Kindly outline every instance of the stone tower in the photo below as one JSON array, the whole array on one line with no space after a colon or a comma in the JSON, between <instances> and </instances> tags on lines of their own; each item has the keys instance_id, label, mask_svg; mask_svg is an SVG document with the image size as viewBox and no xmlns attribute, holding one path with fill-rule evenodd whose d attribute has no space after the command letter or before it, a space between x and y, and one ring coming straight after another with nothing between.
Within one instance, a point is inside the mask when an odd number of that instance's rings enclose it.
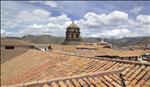
<instances>
[{"instance_id":1,"label":"stone tower","mask_svg":"<svg viewBox=\"0 0 150 87\"><path fill-rule=\"evenodd\" d=\"M80 36L80 28L73 22L67 27L66 32L66 36L65 40L63 44L68 45L76 45L80 44L81 39Z\"/></svg>"}]
</instances>

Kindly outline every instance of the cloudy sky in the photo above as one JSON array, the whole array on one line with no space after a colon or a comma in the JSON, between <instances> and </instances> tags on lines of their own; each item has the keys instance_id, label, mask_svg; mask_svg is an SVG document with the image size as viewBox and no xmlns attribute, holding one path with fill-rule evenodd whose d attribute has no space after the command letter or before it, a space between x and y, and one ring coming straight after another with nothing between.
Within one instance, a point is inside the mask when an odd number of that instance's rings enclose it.
<instances>
[{"instance_id":1,"label":"cloudy sky","mask_svg":"<svg viewBox=\"0 0 150 87\"><path fill-rule=\"evenodd\" d=\"M116 38L127 37L146 36L150 36L150 6L149 8L150 1L1 1L1 36L5 37L6 36L15 36L20 37L26 35L41 35L45 34L59 36L65 36L65 31L67 26L73 21L80 27L82 37L95 37Z\"/></svg>"}]
</instances>

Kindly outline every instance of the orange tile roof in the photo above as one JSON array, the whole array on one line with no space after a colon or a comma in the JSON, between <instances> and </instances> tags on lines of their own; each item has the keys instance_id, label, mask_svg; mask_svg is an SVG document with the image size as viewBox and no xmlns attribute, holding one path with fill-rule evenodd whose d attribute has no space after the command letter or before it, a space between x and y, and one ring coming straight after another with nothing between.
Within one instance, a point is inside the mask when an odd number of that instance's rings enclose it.
<instances>
[{"instance_id":1,"label":"orange tile roof","mask_svg":"<svg viewBox=\"0 0 150 87\"><path fill-rule=\"evenodd\" d=\"M123 74L123 77L127 86L133 86L131 87L140 86L146 86L150 80L150 64L137 62L132 62L107 59L102 59L94 58L83 56L73 55L61 53L52 52L48 52L35 50L29 50L29 51L5 63L1 65L1 84L4 85L11 85L20 83L24 83L32 81L37 81L59 78L58 81L52 81L52 83L47 82L43 84L34 83L34 85L48 86L51 85L52 87L56 87L56 85L60 86L61 87L66 86L70 87L78 85L84 85L82 84L91 85L91 84L88 83L94 83L92 84L94 87L97 83L100 86L121 86L121 81L117 74L107 75L106 74L99 77L95 77L93 76L95 72L106 71L108 70L113 72L113 70L115 70L119 68L124 69L120 72ZM88 73L93 73L90 78L84 77L82 75L80 79L72 79L62 80L61 78L70 76L86 74Z\"/></svg>"},{"instance_id":2,"label":"orange tile roof","mask_svg":"<svg viewBox=\"0 0 150 87\"><path fill-rule=\"evenodd\" d=\"M26 42L22 40L18 40L6 39L1 39L1 45L16 45L14 46L19 45L30 45L30 43L28 42Z\"/></svg>"},{"instance_id":3,"label":"orange tile roof","mask_svg":"<svg viewBox=\"0 0 150 87\"><path fill-rule=\"evenodd\" d=\"M118 76L119 74L123 69L114 69L116 70L107 71L103 71L91 73L86 73L78 75L68 76L59 78L59 77L57 78L45 80L34 81L25 83L23 84L21 84L11 85L15 87L16 86L28 86L26 87L30 86L34 86L38 85L42 86L47 85L52 85L52 87L54 86L55 87L56 85L60 86L64 85L70 87L71 87L75 85L77 87L84 85L95 85L97 84L98 86L98 82L95 81L96 79L101 78L105 80L105 81L109 80L107 81L113 82L113 80L108 76L114 75ZM116 83L115 85L119 86L121 84ZM85 83L88 82L88 84ZM86 84L81 84L84 83Z\"/></svg>"},{"instance_id":4,"label":"orange tile roof","mask_svg":"<svg viewBox=\"0 0 150 87\"><path fill-rule=\"evenodd\" d=\"M62 52L60 51L70 53L76 53L82 55L94 56L92 57L96 56L105 55L113 56L126 57L138 56L141 56L146 53L149 52L150 52L150 50L136 50L132 51L124 50L117 50L108 48L104 48L100 46L92 45L79 45L75 46L69 45L70 46L66 45L68 46L56 45L52 45L52 49L56 50ZM87 50L79 50L76 48L87 48ZM91 48L95 49L95 48L99 50L88 50L89 47L89 49Z\"/></svg>"}]
</instances>

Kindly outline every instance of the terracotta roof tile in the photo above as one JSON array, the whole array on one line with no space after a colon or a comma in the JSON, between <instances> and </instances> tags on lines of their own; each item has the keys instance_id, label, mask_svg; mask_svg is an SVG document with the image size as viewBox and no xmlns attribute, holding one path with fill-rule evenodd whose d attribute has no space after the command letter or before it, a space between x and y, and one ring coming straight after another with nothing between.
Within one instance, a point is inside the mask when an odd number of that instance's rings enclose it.
<instances>
[{"instance_id":1,"label":"terracotta roof tile","mask_svg":"<svg viewBox=\"0 0 150 87\"><path fill-rule=\"evenodd\" d=\"M78 78L78 82L79 82L81 86L86 87L88 87L88 85L85 81L80 78L79 80Z\"/></svg>"},{"instance_id":2,"label":"terracotta roof tile","mask_svg":"<svg viewBox=\"0 0 150 87\"><path fill-rule=\"evenodd\" d=\"M121 83L120 79L118 79L112 75L109 75L109 76L113 81L114 82L115 82L114 86L115 85L117 84L117 85L121 85ZM119 86L117 86L117 87L118 87Z\"/></svg>"},{"instance_id":3,"label":"terracotta roof tile","mask_svg":"<svg viewBox=\"0 0 150 87\"><path fill-rule=\"evenodd\" d=\"M142 71L136 78L138 81L147 73L144 71Z\"/></svg>"},{"instance_id":4,"label":"terracotta roof tile","mask_svg":"<svg viewBox=\"0 0 150 87\"><path fill-rule=\"evenodd\" d=\"M137 83L137 80L135 79L131 81L131 84L134 85Z\"/></svg>"},{"instance_id":5,"label":"terracotta roof tile","mask_svg":"<svg viewBox=\"0 0 150 87\"><path fill-rule=\"evenodd\" d=\"M41 87L51 87L47 84L45 84Z\"/></svg>"},{"instance_id":6,"label":"terracotta roof tile","mask_svg":"<svg viewBox=\"0 0 150 87\"><path fill-rule=\"evenodd\" d=\"M70 80L66 80L66 83L68 87L75 87L71 81Z\"/></svg>"},{"instance_id":7,"label":"terracotta roof tile","mask_svg":"<svg viewBox=\"0 0 150 87\"><path fill-rule=\"evenodd\" d=\"M59 87L59 86L56 82L52 82L51 85L53 87Z\"/></svg>"},{"instance_id":8,"label":"terracotta roof tile","mask_svg":"<svg viewBox=\"0 0 150 87\"><path fill-rule=\"evenodd\" d=\"M108 82L112 82L113 80L109 77L105 75L104 77Z\"/></svg>"},{"instance_id":9,"label":"terracotta roof tile","mask_svg":"<svg viewBox=\"0 0 150 87\"><path fill-rule=\"evenodd\" d=\"M95 81L96 81L103 87L107 87L99 78L95 77Z\"/></svg>"},{"instance_id":10,"label":"terracotta roof tile","mask_svg":"<svg viewBox=\"0 0 150 87\"><path fill-rule=\"evenodd\" d=\"M126 68L122 73L124 76L130 69L130 68Z\"/></svg>"},{"instance_id":11,"label":"terracotta roof tile","mask_svg":"<svg viewBox=\"0 0 150 87\"><path fill-rule=\"evenodd\" d=\"M96 82L93 78L89 77L88 79L93 85L100 86L98 83L99 82Z\"/></svg>"},{"instance_id":12,"label":"terracotta roof tile","mask_svg":"<svg viewBox=\"0 0 150 87\"><path fill-rule=\"evenodd\" d=\"M92 85L90 81L86 78L83 78L84 82L85 82L89 85L91 86Z\"/></svg>"},{"instance_id":13,"label":"terracotta roof tile","mask_svg":"<svg viewBox=\"0 0 150 87\"><path fill-rule=\"evenodd\" d=\"M66 85L63 81L59 81L58 83L60 86L61 87L67 87L67 83Z\"/></svg>"},{"instance_id":14,"label":"terracotta roof tile","mask_svg":"<svg viewBox=\"0 0 150 87\"><path fill-rule=\"evenodd\" d=\"M109 87L113 87L114 86L102 77L99 77L100 81L101 79L103 83Z\"/></svg>"},{"instance_id":15,"label":"terracotta roof tile","mask_svg":"<svg viewBox=\"0 0 150 87\"><path fill-rule=\"evenodd\" d=\"M81 87L79 83L76 79L73 79L71 80L75 86L76 87Z\"/></svg>"},{"instance_id":16,"label":"terracotta roof tile","mask_svg":"<svg viewBox=\"0 0 150 87\"><path fill-rule=\"evenodd\" d=\"M141 67L137 65L136 68L135 72L133 72L135 73L131 75L128 79L130 81L134 79L141 70L139 67Z\"/></svg>"},{"instance_id":17,"label":"terracotta roof tile","mask_svg":"<svg viewBox=\"0 0 150 87\"><path fill-rule=\"evenodd\" d=\"M139 82L139 86L140 84L141 86L144 85L145 81L146 80L141 79Z\"/></svg>"},{"instance_id":18,"label":"terracotta roof tile","mask_svg":"<svg viewBox=\"0 0 150 87\"><path fill-rule=\"evenodd\" d=\"M143 80L148 81L146 80L150 79L150 71L146 72L148 73L143 77Z\"/></svg>"}]
</instances>

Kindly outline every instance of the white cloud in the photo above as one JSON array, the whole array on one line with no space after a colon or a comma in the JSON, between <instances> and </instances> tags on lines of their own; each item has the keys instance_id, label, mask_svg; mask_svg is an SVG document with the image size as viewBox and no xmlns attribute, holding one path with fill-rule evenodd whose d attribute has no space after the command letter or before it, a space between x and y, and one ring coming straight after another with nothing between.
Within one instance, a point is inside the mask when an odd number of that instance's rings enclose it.
<instances>
[{"instance_id":1,"label":"white cloud","mask_svg":"<svg viewBox=\"0 0 150 87\"><path fill-rule=\"evenodd\" d=\"M2 24L2 28L7 29L15 29L17 27L21 28L20 29L25 27L33 23L44 24L42 23L47 23L48 22L48 18L49 18L51 13L45 10L41 9L35 9L30 11L26 10L22 11L10 19L8 19L5 17L3 17Z\"/></svg>"},{"instance_id":2,"label":"white cloud","mask_svg":"<svg viewBox=\"0 0 150 87\"><path fill-rule=\"evenodd\" d=\"M29 26L29 28L38 29L44 28L44 26L42 25L38 25L34 23L34 24Z\"/></svg>"},{"instance_id":3,"label":"white cloud","mask_svg":"<svg viewBox=\"0 0 150 87\"><path fill-rule=\"evenodd\" d=\"M1 37L10 36L12 33L5 30L6 29L1 29Z\"/></svg>"},{"instance_id":4,"label":"white cloud","mask_svg":"<svg viewBox=\"0 0 150 87\"><path fill-rule=\"evenodd\" d=\"M130 32L128 29L112 29L114 30L109 30L103 31L99 33L95 33L90 35L90 37L100 37L111 38L115 38L113 37L117 38L121 38L128 35Z\"/></svg>"},{"instance_id":5,"label":"white cloud","mask_svg":"<svg viewBox=\"0 0 150 87\"><path fill-rule=\"evenodd\" d=\"M85 26L97 27L95 26L99 27L104 25L107 26L116 26L122 24L127 23L128 19L128 14L124 12L118 11L114 11L109 14L108 15L104 14L97 14L93 12L87 12L89 13L85 14L84 19L79 20L78 23L79 24L81 24Z\"/></svg>"},{"instance_id":6,"label":"white cloud","mask_svg":"<svg viewBox=\"0 0 150 87\"><path fill-rule=\"evenodd\" d=\"M136 6L131 10L129 11L132 13L137 14L141 12L143 8L142 6Z\"/></svg>"},{"instance_id":7,"label":"white cloud","mask_svg":"<svg viewBox=\"0 0 150 87\"><path fill-rule=\"evenodd\" d=\"M35 23L26 27L25 29L20 32L19 31L20 35L30 35L28 34L37 35L46 34L58 36L64 36L65 34L65 30L67 26L72 22L70 21L71 19L66 16L68 15L62 15L60 16L54 17L50 17L46 20L50 21L46 24L39 24Z\"/></svg>"},{"instance_id":8,"label":"white cloud","mask_svg":"<svg viewBox=\"0 0 150 87\"><path fill-rule=\"evenodd\" d=\"M39 22L47 20L47 17L48 19L51 13L45 10L41 9L36 9L32 11L23 11L18 14L16 19L20 20L24 22L38 22L41 21Z\"/></svg>"},{"instance_id":9,"label":"white cloud","mask_svg":"<svg viewBox=\"0 0 150 87\"><path fill-rule=\"evenodd\" d=\"M51 17L47 20L49 20L49 22L57 24L62 24L62 25L67 21L71 21L71 19L66 16L68 15L64 14L56 17Z\"/></svg>"},{"instance_id":10,"label":"white cloud","mask_svg":"<svg viewBox=\"0 0 150 87\"><path fill-rule=\"evenodd\" d=\"M45 25L39 25L35 23L32 25L30 25L23 30L19 32L21 35L29 35L30 34L35 35L39 35L43 33L44 31L45 33L45 27L46 29Z\"/></svg>"},{"instance_id":11,"label":"white cloud","mask_svg":"<svg viewBox=\"0 0 150 87\"><path fill-rule=\"evenodd\" d=\"M108 20L112 21L110 20L114 21L115 20L120 21L124 21L128 20L128 14L124 12L120 11L114 11L107 16L108 18Z\"/></svg>"},{"instance_id":12,"label":"white cloud","mask_svg":"<svg viewBox=\"0 0 150 87\"><path fill-rule=\"evenodd\" d=\"M140 15L136 17L136 21L142 23L148 23L150 26L150 16L144 15Z\"/></svg>"},{"instance_id":13,"label":"white cloud","mask_svg":"<svg viewBox=\"0 0 150 87\"><path fill-rule=\"evenodd\" d=\"M5 20L7 21L4 20L5 18L2 20L2 28L7 29L13 29L17 28L17 27L21 29L28 26L29 25L35 23L41 24L46 23L48 22L48 18L49 18L51 13L45 10L41 9L35 9L30 11L26 10L22 11L15 16L16 17L11 18L11 20Z\"/></svg>"},{"instance_id":14,"label":"white cloud","mask_svg":"<svg viewBox=\"0 0 150 87\"><path fill-rule=\"evenodd\" d=\"M150 34L150 27L149 18L150 16L146 15L140 15L134 20L129 19L128 14L124 12L120 11L115 11L108 14L109 15L103 14L97 14L93 12L87 12L89 13L85 14L84 19L76 20L77 23L80 27L84 33L83 33L84 35L82 36L97 37L115 37L132 36L130 37L139 36L149 36Z\"/></svg>"}]
</instances>

